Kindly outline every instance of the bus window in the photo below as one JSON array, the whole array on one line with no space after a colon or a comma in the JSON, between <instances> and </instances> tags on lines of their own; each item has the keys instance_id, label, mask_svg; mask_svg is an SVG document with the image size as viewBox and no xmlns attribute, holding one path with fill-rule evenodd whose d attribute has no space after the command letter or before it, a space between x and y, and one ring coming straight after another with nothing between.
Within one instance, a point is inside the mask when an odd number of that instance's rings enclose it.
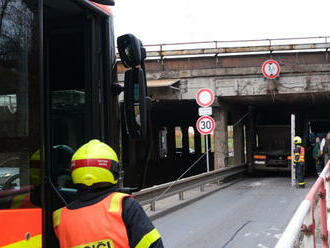
<instances>
[{"instance_id":1,"label":"bus window","mask_svg":"<svg viewBox=\"0 0 330 248\"><path fill-rule=\"evenodd\" d=\"M88 114L88 98L87 79L89 78L86 57L87 47L84 17L85 13L82 8L72 2L69 2L70 9L65 10L61 4L56 2L46 1L48 8L44 10L47 12L45 16L45 55L47 63L45 74L45 79L49 86L49 96L50 100L49 113L50 117L51 169L51 175L52 183L58 188L72 188L72 183L70 175L70 163L73 152L88 140L88 123L90 123L87 118ZM76 11L77 15L70 15L63 13L70 10ZM65 16L65 18L58 18L61 16Z\"/></svg>"},{"instance_id":2,"label":"bus window","mask_svg":"<svg viewBox=\"0 0 330 248\"><path fill-rule=\"evenodd\" d=\"M48 42L49 50L49 73L50 95L51 102L50 109L50 115L51 119L50 128L51 132L52 172L53 183L57 186L62 187L68 187L70 184L70 161L74 151L87 141L87 124L90 122L87 120L86 91L86 82L84 79L84 46L83 31L79 31L66 34L60 34L50 35Z\"/></svg>"},{"instance_id":3,"label":"bus window","mask_svg":"<svg viewBox=\"0 0 330 248\"><path fill-rule=\"evenodd\" d=\"M0 209L11 209L36 207L40 206L40 171L42 164L40 160L40 101L39 62L39 52L38 41L39 33L37 9L37 1L9 0L0 2L0 120Z\"/></svg>"}]
</instances>

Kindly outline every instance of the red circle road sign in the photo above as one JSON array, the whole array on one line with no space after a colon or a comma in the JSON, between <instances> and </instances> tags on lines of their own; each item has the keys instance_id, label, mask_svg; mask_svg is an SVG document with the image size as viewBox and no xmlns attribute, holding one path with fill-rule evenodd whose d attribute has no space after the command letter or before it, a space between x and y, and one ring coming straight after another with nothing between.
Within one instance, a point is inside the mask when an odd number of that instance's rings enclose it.
<instances>
[{"instance_id":1,"label":"red circle road sign","mask_svg":"<svg viewBox=\"0 0 330 248\"><path fill-rule=\"evenodd\" d=\"M201 116L197 121L196 125L197 129L200 133L205 135L209 134L213 132L215 128L215 122L213 118L209 116Z\"/></svg>"},{"instance_id":2,"label":"red circle road sign","mask_svg":"<svg viewBox=\"0 0 330 248\"><path fill-rule=\"evenodd\" d=\"M198 91L196 95L196 101L199 106L203 107L207 107L211 105L214 101L214 96L213 92L210 89L204 88Z\"/></svg>"},{"instance_id":3,"label":"red circle road sign","mask_svg":"<svg viewBox=\"0 0 330 248\"><path fill-rule=\"evenodd\" d=\"M269 60L265 61L262 67L262 72L265 77L269 79L273 79L279 76L280 72L280 66L278 62L274 60Z\"/></svg>"}]
</instances>

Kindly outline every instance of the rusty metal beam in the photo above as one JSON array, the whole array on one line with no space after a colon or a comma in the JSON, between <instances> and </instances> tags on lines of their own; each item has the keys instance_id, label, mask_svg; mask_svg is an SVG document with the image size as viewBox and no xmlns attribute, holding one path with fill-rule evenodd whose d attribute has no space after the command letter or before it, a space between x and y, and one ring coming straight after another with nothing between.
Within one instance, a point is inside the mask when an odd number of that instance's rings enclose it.
<instances>
[{"instance_id":1,"label":"rusty metal beam","mask_svg":"<svg viewBox=\"0 0 330 248\"><path fill-rule=\"evenodd\" d=\"M243 53L267 52L280 51L288 51L305 50L326 49L330 49L330 43L313 43L311 44L297 44L279 45L257 46L252 46L232 47L214 48L192 49L173 50L161 51L147 51L147 58L158 57L183 56L209 55L216 54L220 54Z\"/></svg>"},{"instance_id":2,"label":"rusty metal beam","mask_svg":"<svg viewBox=\"0 0 330 248\"><path fill-rule=\"evenodd\" d=\"M187 70L200 70L205 69L228 68L260 67L261 67L264 61L270 58L270 54L264 54L257 54L231 55L219 57L212 56L188 57L169 57L163 60L157 59L151 59L146 61L146 68L148 73L155 72L182 71ZM288 52L284 53L272 53L272 57L280 62L281 68L283 65L295 67L302 65L328 64L327 56L326 52L315 51L313 52L298 52L292 53ZM118 73L122 73L127 70L121 63L118 63Z\"/></svg>"}]
</instances>

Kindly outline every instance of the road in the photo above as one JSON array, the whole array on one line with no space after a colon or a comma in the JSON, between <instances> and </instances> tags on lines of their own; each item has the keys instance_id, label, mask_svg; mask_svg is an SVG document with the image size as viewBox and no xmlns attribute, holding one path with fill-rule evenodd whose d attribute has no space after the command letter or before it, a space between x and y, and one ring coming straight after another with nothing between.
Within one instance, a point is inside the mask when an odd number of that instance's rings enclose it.
<instances>
[{"instance_id":1,"label":"road","mask_svg":"<svg viewBox=\"0 0 330 248\"><path fill-rule=\"evenodd\" d=\"M254 247L263 248L267 248L274 247L296 209L304 198L315 180L315 178L307 179L307 187L304 189L297 189L290 186L290 178L286 177L267 177L265 178L251 178L245 179L227 188L214 193L194 203L161 218L154 220L153 223L158 229L162 236L165 247L170 248L248 248Z\"/></svg>"}]
</instances>

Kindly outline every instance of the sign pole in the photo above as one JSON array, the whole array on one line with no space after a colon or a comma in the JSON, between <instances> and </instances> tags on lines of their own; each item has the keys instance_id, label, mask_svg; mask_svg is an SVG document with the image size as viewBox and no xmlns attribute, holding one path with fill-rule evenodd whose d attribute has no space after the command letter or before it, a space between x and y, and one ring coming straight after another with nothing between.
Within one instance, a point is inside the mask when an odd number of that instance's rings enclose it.
<instances>
[{"instance_id":1,"label":"sign pole","mask_svg":"<svg viewBox=\"0 0 330 248\"><path fill-rule=\"evenodd\" d=\"M208 149L209 151L208 144L208 135L205 135L206 145L206 158L207 168L207 172L209 172L209 154Z\"/></svg>"},{"instance_id":2,"label":"sign pole","mask_svg":"<svg viewBox=\"0 0 330 248\"><path fill-rule=\"evenodd\" d=\"M295 147L294 143L295 131L295 116L293 113L291 116L291 184L294 188L296 180L295 175L295 170L296 170L294 166L294 151Z\"/></svg>"},{"instance_id":3,"label":"sign pole","mask_svg":"<svg viewBox=\"0 0 330 248\"><path fill-rule=\"evenodd\" d=\"M206 159L207 171L208 173L210 169L209 166L209 149L208 138L208 134L212 133L215 127L215 122L213 118L209 116L212 115L212 107L210 107L213 103L215 99L214 95L211 89L203 88L198 91L196 95L196 100L197 104L201 107L198 110L200 116L201 116L197 121L196 126L199 133L205 135L205 139L206 145L205 144L206 152Z\"/></svg>"}]
</instances>

